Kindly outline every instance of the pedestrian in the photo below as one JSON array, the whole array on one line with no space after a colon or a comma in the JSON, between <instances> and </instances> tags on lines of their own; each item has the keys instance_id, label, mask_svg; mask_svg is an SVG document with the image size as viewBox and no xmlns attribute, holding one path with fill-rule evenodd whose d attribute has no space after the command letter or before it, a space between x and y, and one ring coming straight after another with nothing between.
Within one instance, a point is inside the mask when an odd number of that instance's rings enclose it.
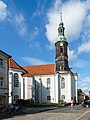
<instances>
[{"instance_id":1,"label":"pedestrian","mask_svg":"<svg viewBox=\"0 0 90 120\"><path fill-rule=\"evenodd\" d=\"M71 110L73 110L73 106L74 104L73 100L71 100Z\"/></svg>"}]
</instances>

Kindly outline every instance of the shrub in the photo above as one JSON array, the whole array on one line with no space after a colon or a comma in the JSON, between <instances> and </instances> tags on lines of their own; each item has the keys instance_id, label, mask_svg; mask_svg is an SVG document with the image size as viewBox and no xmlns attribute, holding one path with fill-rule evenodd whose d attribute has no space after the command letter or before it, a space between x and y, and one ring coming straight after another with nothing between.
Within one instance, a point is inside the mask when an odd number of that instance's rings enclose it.
<instances>
[{"instance_id":1,"label":"shrub","mask_svg":"<svg viewBox=\"0 0 90 120\"><path fill-rule=\"evenodd\" d=\"M63 104L63 100L59 100L58 102L61 106Z\"/></svg>"}]
</instances>

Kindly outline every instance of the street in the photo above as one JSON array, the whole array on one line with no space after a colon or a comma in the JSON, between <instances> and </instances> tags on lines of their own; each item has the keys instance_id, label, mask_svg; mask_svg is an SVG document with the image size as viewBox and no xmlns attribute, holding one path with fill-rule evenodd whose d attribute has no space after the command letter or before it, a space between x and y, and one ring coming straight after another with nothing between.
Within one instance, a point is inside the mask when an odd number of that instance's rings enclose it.
<instances>
[{"instance_id":1,"label":"street","mask_svg":"<svg viewBox=\"0 0 90 120\"><path fill-rule=\"evenodd\" d=\"M28 114L13 116L7 116L7 118L5 118L5 116L0 119L3 120L18 120L16 119L21 120L80 120L79 118L84 115L86 115L86 113L90 112L90 108L84 108L80 105L76 105L78 106L74 106L73 109L69 106L70 107L58 107L44 108L34 108L28 109ZM90 119L85 119L88 120Z\"/></svg>"}]
</instances>

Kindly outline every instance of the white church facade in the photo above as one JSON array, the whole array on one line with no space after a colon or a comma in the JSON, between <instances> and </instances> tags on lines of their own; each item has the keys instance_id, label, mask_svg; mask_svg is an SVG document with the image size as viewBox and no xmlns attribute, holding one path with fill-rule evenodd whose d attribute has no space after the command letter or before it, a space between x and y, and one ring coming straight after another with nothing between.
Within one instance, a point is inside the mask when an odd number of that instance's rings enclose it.
<instances>
[{"instance_id":1,"label":"white church facade","mask_svg":"<svg viewBox=\"0 0 90 120\"><path fill-rule=\"evenodd\" d=\"M10 57L8 62L9 66L9 70L8 73L9 77L8 86L9 91L8 92L8 99L9 103L14 103L19 99L24 99L24 100L33 98L32 99L37 103L46 103L48 102L53 103L57 103L61 100L63 100L65 102L69 102L73 99L76 103L77 101L77 85L78 75L75 73L73 73L71 68L69 68L68 61L68 43L66 37L65 39L64 30L65 30L64 25L62 21L62 15L58 30L58 37L55 44L56 49L55 64L50 64L31 66L20 66L11 58Z\"/></svg>"}]
</instances>

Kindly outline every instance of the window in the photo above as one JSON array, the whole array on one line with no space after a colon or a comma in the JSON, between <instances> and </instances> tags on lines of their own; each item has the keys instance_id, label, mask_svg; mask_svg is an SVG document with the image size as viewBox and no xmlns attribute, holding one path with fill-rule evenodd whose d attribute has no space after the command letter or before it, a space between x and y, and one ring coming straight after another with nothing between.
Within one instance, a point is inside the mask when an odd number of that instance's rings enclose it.
<instances>
[{"instance_id":1,"label":"window","mask_svg":"<svg viewBox=\"0 0 90 120\"><path fill-rule=\"evenodd\" d=\"M47 89L50 89L50 78L47 78Z\"/></svg>"},{"instance_id":2,"label":"window","mask_svg":"<svg viewBox=\"0 0 90 120\"><path fill-rule=\"evenodd\" d=\"M25 78L23 78L23 99L25 99Z\"/></svg>"},{"instance_id":3,"label":"window","mask_svg":"<svg viewBox=\"0 0 90 120\"><path fill-rule=\"evenodd\" d=\"M0 77L0 87L4 86L3 85L3 77Z\"/></svg>"},{"instance_id":4,"label":"window","mask_svg":"<svg viewBox=\"0 0 90 120\"><path fill-rule=\"evenodd\" d=\"M62 100L65 99L65 95L62 95Z\"/></svg>"},{"instance_id":5,"label":"window","mask_svg":"<svg viewBox=\"0 0 90 120\"><path fill-rule=\"evenodd\" d=\"M51 100L51 96L47 96L47 100Z\"/></svg>"},{"instance_id":6,"label":"window","mask_svg":"<svg viewBox=\"0 0 90 120\"><path fill-rule=\"evenodd\" d=\"M61 45L60 50L60 52L63 53L63 47Z\"/></svg>"},{"instance_id":7,"label":"window","mask_svg":"<svg viewBox=\"0 0 90 120\"><path fill-rule=\"evenodd\" d=\"M65 80L62 76L61 83L61 89L65 88Z\"/></svg>"},{"instance_id":8,"label":"window","mask_svg":"<svg viewBox=\"0 0 90 120\"><path fill-rule=\"evenodd\" d=\"M17 95L14 96L14 101L17 101L19 98L19 96Z\"/></svg>"},{"instance_id":9,"label":"window","mask_svg":"<svg viewBox=\"0 0 90 120\"><path fill-rule=\"evenodd\" d=\"M15 73L14 76L14 87L19 87L19 77L17 73Z\"/></svg>"},{"instance_id":10,"label":"window","mask_svg":"<svg viewBox=\"0 0 90 120\"><path fill-rule=\"evenodd\" d=\"M3 66L3 59L0 58L0 66Z\"/></svg>"},{"instance_id":11,"label":"window","mask_svg":"<svg viewBox=\"0 0 90 120\"><path fill-rule=\"evenodd\" d=\"M60 68L60 70L64 70L64 65L61 65Z\"/></svg>"}]
</instances>

